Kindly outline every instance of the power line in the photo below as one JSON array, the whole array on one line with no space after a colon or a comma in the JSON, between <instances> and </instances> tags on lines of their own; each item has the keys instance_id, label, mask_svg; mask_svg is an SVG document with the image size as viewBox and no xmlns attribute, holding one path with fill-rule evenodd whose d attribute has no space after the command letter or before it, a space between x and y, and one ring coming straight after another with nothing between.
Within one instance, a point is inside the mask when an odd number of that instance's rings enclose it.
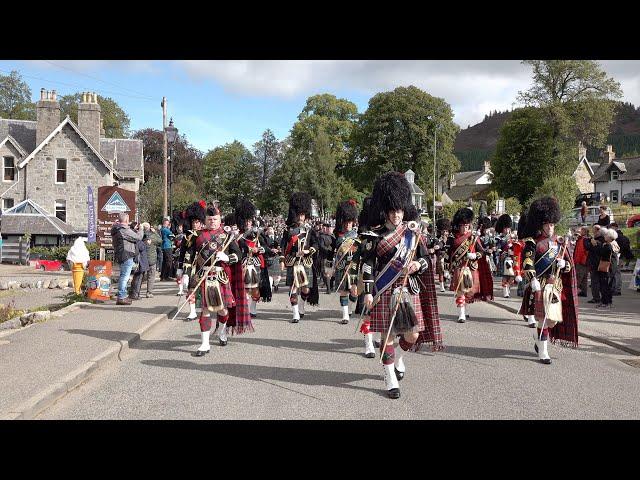
<instances>
[{"instance_id":1,"label":"power line","mask_svg":"<svg viewBox=\"0 0 640 480\"><path fill-rule=\"evenodd\" d=\"M153 100L153 98L149 97L145 94L111 82L103 80L99 78L70 68L62 65L60 65L50 61L44 60L45 62L57 67L68 70L78 75L82 75L89 78L102 82L106 84L109 84L118 88L132 92L145 97L149 99L149 100Z\"/></svg>"},{"instance_id":2,"label":"power line","mask_svg":"<svg viewBox=\"0 0 640 480\"><path fill-rule=\"evenodd\" d=\"M88 87L70 83L52 80L44 78L20 73L22 77L35 79L51 83L64 85L69 86L83 90L91 90ZM134 96L125 94L118 92L105 90L101 90L101 93L108 93L141 100L150 101L155 101L153 98L149 97ZM4 70L0 70L0 72L7 74L11 74L11 72Z\"/></svg>"}]
</instances>

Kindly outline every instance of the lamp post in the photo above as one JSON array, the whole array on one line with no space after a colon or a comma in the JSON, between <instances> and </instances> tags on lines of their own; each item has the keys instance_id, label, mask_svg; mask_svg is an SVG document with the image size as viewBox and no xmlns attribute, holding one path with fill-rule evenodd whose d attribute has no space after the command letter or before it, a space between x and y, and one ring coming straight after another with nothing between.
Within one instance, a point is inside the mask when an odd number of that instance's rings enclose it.
<instances>
[{"instance_id":1,"label":"lamp post","mask_svg":"<svg viewBox=\"0 0 640 480\"><path fill-rule=\"evenodd\" d=\"M217 189L220 176L216 173L215 177L214 178L214 191L215 197L214 204L216 207L220 204L219 203L217 192Z\"/></svg>"},{"instance_id":2,"label":"lamp post","mask_svg":"<svg viewBox=\"0 0 640 480\"><path fill-rule=\"evenodd\" d=\"M174 147L175 142L177 138L178 129L174 127L173 122L172 117L166 130L167 141L169 144L169 186L169 215L171 215L173 210L172 205L172 196L173 174Z\"/></svg>"},{"instance_id":3,"label":"lamp post","mask_svg":"<svg viewBox=\"0 0 640 480\"><path fill-rule=\"evenodd\" d=\"M437 183L436 169L437 159L437 130L442 126L436 122L434 129L434 154L433 177L433 197L432 204L433 218L432 222L433 222L434 233L436 233L436 229L435 225L436 219L436 204L435 206L436 201Z\"/></svg>"}]
</instances>

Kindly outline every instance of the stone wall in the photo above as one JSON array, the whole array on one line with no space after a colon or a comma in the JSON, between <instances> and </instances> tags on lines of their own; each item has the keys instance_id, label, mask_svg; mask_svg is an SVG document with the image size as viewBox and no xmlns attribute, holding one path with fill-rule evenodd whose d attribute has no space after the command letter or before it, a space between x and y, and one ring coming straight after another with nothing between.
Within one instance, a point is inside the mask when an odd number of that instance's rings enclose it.
<instances>
[{"instance_id":1,"label":"stone wall","mask_svg":"<svg viewBox=\"0 0 640 480\"><path fill-rule=\"evenodd\" d=\"M576 170L573 175L575 179L579 189L581 193L587 193L594 192L595 187L593 183L590 183L591 175L587 167L584 162L581 162Z\"/></svg>"},{"instance_id":2,"label":"stone wall","mask_svg":"<svg viewBox=\"0 0 640 480\"><path fill-rule=\"evenodd\" d=\"M96 196L98 187L112 185L111 175L108 169L71 126L67 124L63 127L62 131L58 134L32 158L27 166L27 196L51 214L55 214L55 200L66 200L66 223L72 225L77 232L86 232L88 219L87 206L87 186L91 186ZM67 181L63 184L56 184L56 158L65 158L67 162Z\"/></svg>"},{"instance_id":3,"label":"stone wall","mask_svg":"<svg viewBox=\"0 0 640 480\"><path fill-rule=\"evenodd\" d=\"M6 142L0 149L0 168L3 168L0 172L0 178L1 182L0 193L2 193L2 198L12 198L14 201L14 206L24 200L24 172L18 169L18 165L22 159L21 155L15 147L10 142ZM5 156L10 156L14 157L14 162L16 169L16 179L18 183L12 187L15 181L4 181L3 158Z\"/></svg>"}]
</instances>

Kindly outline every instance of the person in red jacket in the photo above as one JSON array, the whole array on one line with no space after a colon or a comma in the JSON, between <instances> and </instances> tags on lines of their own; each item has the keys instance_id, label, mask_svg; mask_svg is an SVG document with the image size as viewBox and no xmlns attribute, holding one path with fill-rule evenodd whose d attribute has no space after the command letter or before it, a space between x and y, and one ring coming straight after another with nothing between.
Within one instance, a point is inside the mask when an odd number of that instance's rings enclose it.
<instances>
[{"instance_id":1,"label":"person in red jacket","mask_svg":"<svg viewBox=\"0 0 640 480\"><path fill-rule=\"evenodd\" d=\"M585 241L589 241L589 232L587 227L581 227L579 231L573 256L576 272L578 289L579 291L578 296L585 297L587 296L589 267L587 262L588 256L588 252L585 246Z\"/></svg>"}]
</instances>

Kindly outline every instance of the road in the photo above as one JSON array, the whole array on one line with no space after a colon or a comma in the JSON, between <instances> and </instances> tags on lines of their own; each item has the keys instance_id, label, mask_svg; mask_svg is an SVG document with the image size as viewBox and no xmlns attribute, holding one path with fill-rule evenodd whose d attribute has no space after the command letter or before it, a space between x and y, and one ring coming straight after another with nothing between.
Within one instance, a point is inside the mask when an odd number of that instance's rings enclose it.
<instances>
[{"instance_id":1,"label":"road","mask_svg":"<svg viewBox=\"0 0 640 480\"><path fill-rule=\"evenodd\" d=\"M608 346L581 338L579 350L550 345L549 351L554 363L548 366L539 364L533 349L533 333L520 318L493 305L475 304L468 309L471 319L465 324L456 323L457 314L451 292L438 293L445 350L434 354L428 350L405 355L407 374L400 384L402 396L397 400L387 399L379 360L363 358L362 335L354 333L356 320L347 325L339 324L340 313L337 296L322 294L319 308L308 307L306 317L299 324L291 324L286 293L282 287L271 303L259 305L255 333L230 338L227 346L219 347L213 334L211 353L198 359L191 355L201 343L197 321L168 320L148 338L139 341L128 356L111 369L100 373L40 415L41 419L448 419L640 419L640 361L635 368L621 361L637 358ZM166 295L167 305L177 303L177 297Z\"/></svg>"}]
</instances>

